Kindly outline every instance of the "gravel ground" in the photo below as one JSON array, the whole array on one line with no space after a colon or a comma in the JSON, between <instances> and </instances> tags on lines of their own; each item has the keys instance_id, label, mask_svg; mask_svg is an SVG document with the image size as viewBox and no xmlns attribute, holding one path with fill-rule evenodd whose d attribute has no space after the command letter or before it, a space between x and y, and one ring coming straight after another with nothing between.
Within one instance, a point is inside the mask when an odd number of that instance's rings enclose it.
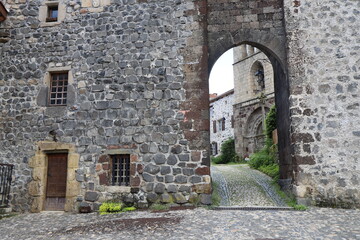
<instances>
[{"instance_id":1,"label":"gravel ground","mask_svg":"<svg viewBox=\"0 0 360 240\"><path fill-rule=\"evenodd\" d=\"M143 211L131 212L101 216L95 213L87 214L74 214L50 212L45 212L37 214L26 214L0 220L1 239L5 240L32 239L44 239L48 240L57 239L77 239L154 239L158 240L179 239L264 239L270 240L281 239L360 239L360 210L324 209L312 208L305 212L291 211L238 211L234 210L218 211L198 208L193 210L188 210L154 213Z\"/></svg>"},{"instance_id":2,"label":"gravel ground","mask_svg":"<svg viewBox=\"0 0 360 240\"><path fill-rule=\"evenodd\" d=\"M225 206L286 206L282 199L280 198L271 184L272 179L266 175L256 170L251 169L248 165L240 164L242 165L217 165L211 167L212 173L212 178L217 184L218 191L221 197L220 205Z\"/></svg>"}]
</instances>

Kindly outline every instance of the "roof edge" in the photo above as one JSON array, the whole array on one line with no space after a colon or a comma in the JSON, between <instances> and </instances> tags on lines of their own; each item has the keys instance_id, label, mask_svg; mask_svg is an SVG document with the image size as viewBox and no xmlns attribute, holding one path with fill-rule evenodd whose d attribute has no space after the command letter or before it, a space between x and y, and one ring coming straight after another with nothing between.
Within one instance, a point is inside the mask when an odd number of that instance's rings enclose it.
<instances>
[{"instance_id":1,"label":"roof edge","mask_svg":"<svg viewBox=\"0 0 360 240\"><path fill-rule=\"evenodd\" d=\"M210 99L210 103L212 103L218 100L234 93L234 89L232 89L228 91L212 99Z\"/></svg>"}]
</instances>

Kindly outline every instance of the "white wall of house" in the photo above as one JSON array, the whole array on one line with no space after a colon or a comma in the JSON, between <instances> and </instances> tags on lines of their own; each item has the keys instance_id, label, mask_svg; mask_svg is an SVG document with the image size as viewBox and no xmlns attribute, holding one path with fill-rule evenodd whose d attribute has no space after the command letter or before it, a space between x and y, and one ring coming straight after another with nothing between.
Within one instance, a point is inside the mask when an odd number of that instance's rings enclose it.
<instances>
[{"instance_id":1,"label":"white wall of house","mask_svg":"<svg viewBox=\"0 0 360 240\"><path fill-rule=\"evenodd\" d=\"M212 151L211 155L218 155L220 151L221 144L225 141L230 138L234 138L234 130L232 122L233 116L234 90L231 90L217 97L210 100L210 142L213 147L216 142L218 152ZM225 121L225 129L223 130L223 126L222 121ZM216 128L216 133L214 130L214 124ZM212 150L214 149L212 146Z\"/></svg>"}]
</instances>

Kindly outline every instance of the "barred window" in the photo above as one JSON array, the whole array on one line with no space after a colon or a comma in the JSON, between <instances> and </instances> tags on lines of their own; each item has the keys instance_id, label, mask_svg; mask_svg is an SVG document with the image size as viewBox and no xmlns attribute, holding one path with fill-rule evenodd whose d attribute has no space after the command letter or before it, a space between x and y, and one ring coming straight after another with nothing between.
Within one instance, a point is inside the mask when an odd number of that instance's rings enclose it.
<instances>
[{"instance_id":1,"label":"barred window","mask_svg":"<svg viewBox=\"0 0 360 240\"><path fill-rule=\"evenodd\" d=\"M112 155L112 185L115 186L129 186L130 182L130 155L128 154L123 154L119 155Z\"/></svg>"},{"instance_id":2,"label":"barred window","mask_svg":"<svg viewBox=\"0 0 360 240\"><path fill-rule=\"evenodd\" d=\"M62 105L66 105L67 101L67 97L68 79L68 73L52 73L51 76L50 86L49 101L49 105L56 106Z\"/></svg>"}]
</instances>

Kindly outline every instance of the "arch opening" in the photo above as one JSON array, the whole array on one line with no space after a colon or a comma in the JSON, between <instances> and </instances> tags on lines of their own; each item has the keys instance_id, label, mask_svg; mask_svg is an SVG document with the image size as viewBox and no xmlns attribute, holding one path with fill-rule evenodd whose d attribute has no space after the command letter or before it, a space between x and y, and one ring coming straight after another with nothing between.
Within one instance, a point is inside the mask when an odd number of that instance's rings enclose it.
<instances>
[{"instance_id":1,"label":"arch opening","mask_svg":"<svg viewBox=\"0 0 360 240\"><path fill-rule=\"evenodd\" d=\"M242 128L248 127L246 121L239 121L238 115L248 118L251 114L246 115L236 111L236 104L240 103L243 107L245 102L253 103L253 108L259 109L263 109L261 114L264 116L270 107L275 104L277 108L277 115L276 119L277 125L277 137L279 153L280 177L280 184L287 187L293 182L293 168L290 147L290 134L289 85L287 76L285 60L276 55L275 52L280 50L272 50L261 44L250 41L244 41L237 44L233 44L224 50L224 48L213 51L213 53L210 48L209 67L209 73L213 68L215 63L221 54L226 50L233 49L234 53L234 63L246 60L249 64L246 75L247 74L248 81L241 84L234 83L234 106L232 122L234 126L234 131L242 132L243 135L234 133L235 143L244 142L245 135L244 130L236 130L238 124ZM251 149L259 149L259 147L255 147L255 141L258 146L264 143L263 140L253 139L254 146L253 147L246 143L240 147L236 145L238 153L242 154L242 158L249 157L245 152L251 152ZM264 129L264 117L261 117L261 124L253 122L257 125L252 128L258 133ZM262 95L266 98L261 100L258 95ZM234 79L237 74L234 69ZM255 54L259 58L254 58ZM259 99L258 103L254 99ZM247 107L249 112L251 107ZM214 129L210 127L210 132ZM242 86L242 89L236 89ZM214 122L210 121L210 125ZM242 74L243 79L245 74Z\"/></svg>"}]
</instances>

